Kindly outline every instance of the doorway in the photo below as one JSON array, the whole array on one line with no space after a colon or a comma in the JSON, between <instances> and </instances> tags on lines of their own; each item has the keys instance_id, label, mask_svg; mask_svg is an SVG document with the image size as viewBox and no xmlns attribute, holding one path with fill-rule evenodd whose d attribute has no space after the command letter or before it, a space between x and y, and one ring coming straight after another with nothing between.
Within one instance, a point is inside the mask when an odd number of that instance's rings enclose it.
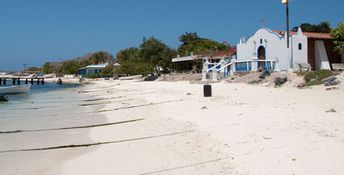
<instances>
[{"instance_id":1,"label":"doorway","mask_svg":"<svg viewBox=\"0 0 344 175\"><path fill-rule=\"evenodd\" d=\"M259 71L263 71L265 68L265 62L260 60L266 60L266 51L264 47L262 46L261 45L258 49L258 69Z\"/></svg>"}]
</instances>

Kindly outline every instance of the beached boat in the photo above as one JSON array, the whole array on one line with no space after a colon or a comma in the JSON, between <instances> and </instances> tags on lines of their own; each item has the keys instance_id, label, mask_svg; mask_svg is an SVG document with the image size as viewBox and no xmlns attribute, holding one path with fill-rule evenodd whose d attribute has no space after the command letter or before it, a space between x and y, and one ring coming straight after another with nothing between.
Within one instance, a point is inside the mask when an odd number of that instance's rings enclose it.
<instances>
[{"instance_id":1,"label":"beached boat","mask_svg":"<svg viewBox=\"0 0 344 175\"><path fill-rule=\"evenodd\" d=\"M0 87L0 94L11 94L28 93L30 91L31 85L32 84L26 84L24 85L18 85L8 86L4 86Z\"/></svg>"}]
</instances>

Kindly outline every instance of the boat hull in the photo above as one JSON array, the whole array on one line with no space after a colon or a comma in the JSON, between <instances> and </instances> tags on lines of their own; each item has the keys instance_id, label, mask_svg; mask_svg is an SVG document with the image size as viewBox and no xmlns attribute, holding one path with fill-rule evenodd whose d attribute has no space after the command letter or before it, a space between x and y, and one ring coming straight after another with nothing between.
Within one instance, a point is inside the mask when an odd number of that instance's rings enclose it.
<instances>
[{"instance_id":1,"label":"boat hull","mask_svg":"<svg viewBox=\"0 0 344 175\"><path fill-rule=\"evenodd\" d=\"M8 86L0 87L0 94L15 94L28 93L30 91L31 85L19 85L15 86Z\"/></svg>"}]
</instances>

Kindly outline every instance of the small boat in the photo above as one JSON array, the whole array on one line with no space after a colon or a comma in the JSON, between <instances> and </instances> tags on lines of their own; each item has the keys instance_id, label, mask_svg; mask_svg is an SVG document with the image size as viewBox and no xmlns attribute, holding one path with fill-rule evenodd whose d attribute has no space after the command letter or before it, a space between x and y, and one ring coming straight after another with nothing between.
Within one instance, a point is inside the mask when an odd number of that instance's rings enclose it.
<instances>
[{"instance_id":1,"label":"small boat","mask_svg":"<svg viewBox=\"0 0 344 175\"><path fill-rule=\"evenodd\" d=\"M31 85L32 84L27 84L23 85L19 85L5 86L0 87L0 94L13 94L28 93L30 91Z\"/></svg>"}]
</instances>

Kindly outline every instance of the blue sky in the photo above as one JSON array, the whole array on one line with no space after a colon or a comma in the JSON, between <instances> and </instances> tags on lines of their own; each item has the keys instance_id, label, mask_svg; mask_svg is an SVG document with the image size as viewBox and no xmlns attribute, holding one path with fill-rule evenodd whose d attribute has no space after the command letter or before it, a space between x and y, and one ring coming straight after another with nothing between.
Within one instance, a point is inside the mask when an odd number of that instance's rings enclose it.
<instances>
[{"instance_id":1,"label":"blue sky","mask_svg":"<svg viewBox=\"0 0 344 175\"><path fill-rule=\"evenodd\" d=\"M221 42L226 41L232 44L236 44L241 36L249 36L262 26L260 21L264 19L264 26L273 29L285 29L285 8L279 0L155 0L0 0L0 70L12 71L22 69L23 62L31 66L40 66L46 62L70 59L96 51L103 50L115 55L118 51L125 48L139 45L144 37L154 36L172 47L177 48L179 44L178 37L185 32L197 32L201 36ZM316 24L322 21L329 21L332 27L343 21L344 15L342 8L344 4L344 0L292 0L290 3L291 27L307 22Z\"/></svg>"}]
</instances>

